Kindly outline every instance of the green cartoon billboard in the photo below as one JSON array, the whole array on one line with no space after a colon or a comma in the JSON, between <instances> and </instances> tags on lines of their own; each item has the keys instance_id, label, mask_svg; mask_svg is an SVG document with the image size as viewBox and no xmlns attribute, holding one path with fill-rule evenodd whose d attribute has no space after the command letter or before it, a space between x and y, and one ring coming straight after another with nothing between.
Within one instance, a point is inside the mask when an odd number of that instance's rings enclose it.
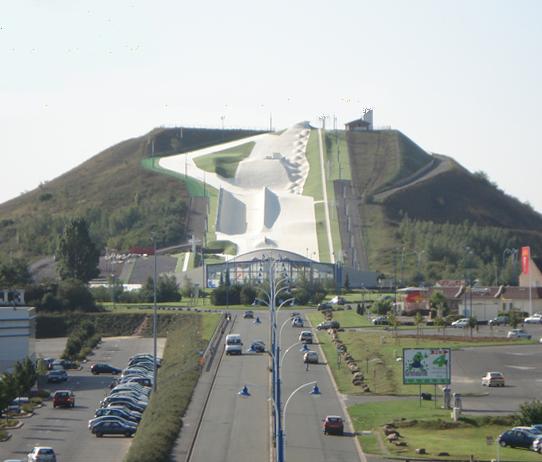
<instances>
[{"instance_id":1,"label":"green cartoon billboard","mask_svg":"<svg viewBox=\"0 0 542 462\"><path fill-rule=\"evenodd\" d=\"M405 348L403 351L403 384L451 384L451 350L448 348Z\"/></svg>"}]
</instances>

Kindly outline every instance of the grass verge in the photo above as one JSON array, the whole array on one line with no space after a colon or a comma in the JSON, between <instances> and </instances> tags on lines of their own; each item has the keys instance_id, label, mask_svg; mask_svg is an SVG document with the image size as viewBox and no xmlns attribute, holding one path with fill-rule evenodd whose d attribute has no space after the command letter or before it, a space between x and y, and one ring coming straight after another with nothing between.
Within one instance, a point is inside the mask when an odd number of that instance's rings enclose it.
<instances>
[{"instance_id":1,"label":"grass verge","mask_svg":"<svg viewBox=\"0 0 542 462\"><path fill-rule=\"evenodd\" d=\"M133 442L124 460L126 462L146 462L151 460L155 462L162 462L169 461L171 451L182 425L182 418L190 401L191 395L199 377L198 352L204 349L207 342L203 336L209 335L209 326L205 327L202 316L181 315L170 325L163 360L163 366L159 369L158 382L159 392L152 395L149 405L145 412Z\"/></svg>"},{"instance_id":2,"label":"grass verge","mask_svg":"<svg viewBox=\"0 0 542 462\"><path fill-rule=\"evenodd\" d=\"M434 407L434 402L426 401L419 402L416 398L354 405L348 408L355 430L363 434L359 438L365 452L403 457L417 457L431 459L441 452L447 452L449 457L438 457L444 458L468 460L471 454L475 460L490 460L495 458L497 449L495 445L487 445L486 437L490 436L495 440L498 435L514 424L514 416L487 416L463 417L457 423L451 420L450 411ZM540 460L540 455L528 450L505 448L499 448L501 460L529 461ZM394 423L402 437L400 440L406 442L407 446L401 447L387 442L381 427L387 423ZM425 448L428 454L424 456L415 454L415 448ZM379 444L379 439L383 441L383 447Z\"/></svg>"},{"instance_id":3,"label":"grass verge","mask_svg":"<svg viewBox=\"0 0 542 462\"><path fill-rule=\"evenodd\" d=\"M419 388L411 385L403 385L402 380L402 362L397 362L397 358L402 356L402 348L439 348L448 347L454 349L460 348L532 343L532 341L513 341L503 338L488 339L488 338L479 339L431 336L417 338L413 336L395 336L385 331L376 332L372 331L357 332L340 332L339 336L365 376L365 380L371 391L376 394L410 396L418 394ZM352 375L349 369L339 362L335 345L331 342L331 338L328 333L319 331L317 336L339 388L340 392L357 395L362 393L360 387L352 384ZM422 392L434 393L434 385L421 386ZM317 319L312 312L309 317L314 326Z\"/></svg>"}]
</instances>

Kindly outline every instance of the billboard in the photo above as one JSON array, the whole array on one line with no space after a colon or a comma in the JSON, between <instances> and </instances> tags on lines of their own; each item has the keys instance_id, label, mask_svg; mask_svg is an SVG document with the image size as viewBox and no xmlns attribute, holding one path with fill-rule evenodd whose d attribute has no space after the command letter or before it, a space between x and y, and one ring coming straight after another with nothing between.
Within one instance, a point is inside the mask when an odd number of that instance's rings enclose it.
<instances>
[{"instance_id":1,"label":"billboard","mask_svg":"<svg viewBox=\"0 0 542 462\"><path fill-rule=\"evenodd\" d=\"M403 348L403 384L451 384L451 352L450 348Z\"/></svg>"}]
</instances>

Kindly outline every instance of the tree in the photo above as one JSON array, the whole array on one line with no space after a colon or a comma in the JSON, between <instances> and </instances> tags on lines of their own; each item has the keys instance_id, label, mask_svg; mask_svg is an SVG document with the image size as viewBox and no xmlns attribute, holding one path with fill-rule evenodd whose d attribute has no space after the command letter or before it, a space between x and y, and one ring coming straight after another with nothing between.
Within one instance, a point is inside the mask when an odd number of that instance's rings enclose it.
<instances>
[{"instance_id":1,"label":"tree","mask_svg":"<svg viewBox=\"0 0 542 462\"><path fill-rule=\"evenodd\" d=\"M417 340L418 338L422 332L422 328L421 326L423 322L423 317L420 311L417 311L414 320L416 326L416 330Z\"/></svg>"},{"instance_id":2,"label":"tree","mask_svg":"<svg viewBox=\"0 0 542 462\"><path fill-rule=\"evenodd\" d=\"M97 277L99 273L98 267L99 259L99 252L90 237L88 225L85 219L81 218L75 218L68 222L58 243L56 257L58 265L58 272L61 279L76 279L86 283L91 279Z\"/></svg>"},{"instance_id":3,"label":"tree","mask_svg":"<svg viewBox=\"0 0 542 462\"><path fill-rule=\"evenodd\" d=\"M63 307L71 310L92 311L96 308L94 297L86 285L82 281L75 279L66 279L59 284L58 289L57 296Z\"/></svg>"},{"instance_id":4,"label":"tree","mask_svg":"<svg viewBox=\"0 0 542 462\"><path fill-rule=\"evenodd\" d=\"M518 420L520 425L529 426L536 424L542 421L542 402L538 400L532 400L534 401L526 402L520 405L519 410Z\"/></svg>"},{"instance_id":5,"label":"tree","mask_svg":"<svg viewBox=\"0 0 542 462\"><path fill-rule=\"evenodd\" d=\"M17 397L17 385L13 374L9 373L4 373L0 380L0 416L3 410Z\"/></svg>"},{"instance_id":6,"label":"tree","mask_svg":"<svg viewBox=\"0 0 542 462\"><path fill-rule=\"evenodd\" d=\"M30 390L35 383L37 379L37 375L35 366L31 359L27 357L22 361L19 361L15 364L13 377L15 381L16 387L16 392L18 396L23 396L27 395Z\"/></svg>"},{"instance_id":7,"label":"tree","mask_svg":"<svg viewBox=\"0 0 542 462\"><path fill-rule=\"evenodd\" d=\"M32 278L28 268L28 264L24 259L16 258L9 262L7 261L0 262L0 287L5 288L14 288L18 286L24 287L32 282Z\"/></svg>"},{"instance_id":8,"label":"tree","mask_svg":"<svg viewBox=\"0 0 542 462\"><path fill-rule=\"evenodd\" d=\"M446 297L440 292L434 291L429 300L431 308L437 310L437 317L443 317L447 316L449 310Z\"/></svg>"},{"instance_id":9,"label":"tree","mask_svg":"<svg viewBox=\"0 0 542 462\"><path fill-rule=\"evenodd\" d=\"M510 310L509 315L509 321L510 325L512 328L516 328L521 321L522 323L522 318L520 313L516 310Z\"/></svg>"},{"instance_id":10,"label":"tree","mask_svg":"<svg viewBox=\"0 0 542 462\"><path fill-rule=\"evenodd\" d=\"M445 319L441 316L437 316L435 319L434 323L437 328L437 332L441 332L440 331L441 328L442 330L443 335L445 335L446 323Z\"/></svg>"},{"instance_id":11,"label":"tree","mask_svg":"<svg viewBox=\"0 0 542 462\"><path fill-rule=\"evenodd\" d=\"M476 317L472 317L472 316L468 318L468 326L470 330L470 335L472 338L473 334L473 329L477 327L478 326L478 322Z\"/></svg>"}]
</instances>

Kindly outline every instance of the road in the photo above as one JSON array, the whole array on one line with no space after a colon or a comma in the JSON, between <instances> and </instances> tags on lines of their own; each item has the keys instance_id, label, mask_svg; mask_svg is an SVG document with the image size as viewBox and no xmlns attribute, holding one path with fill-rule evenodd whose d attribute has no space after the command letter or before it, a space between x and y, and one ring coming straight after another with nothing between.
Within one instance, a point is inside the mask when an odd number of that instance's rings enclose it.
<instances>
[{"instance_id":1,"label":"road","mask_svg":"<svg viewBox=\"0 0 542 462\"><path fill-rule=\"evenodd\" d=\"M463 406L466 411L479 413L494 412L500 412L509 414L517 411L521 403L531 400L539 399L542 394L542 374L540 370L540 356L542 352L542 345L536 344L534 345L519 345L515 346L468 348L452 352L452 390L463 394ZM493 387L489 388L481 386L481 377L488 371L499 371L504 374L506 386L502 388ZM476 396L482 393L487 396Z\"/></svg>"},{"instance_id":2,"label":"road","mask_svg":"<svg viewBox=\"0 0 542 462\"><path fill-rule=\"evenodd\" d=\"M316 381L321 392L320 396L310 395L311 386L305 388L296 393L289 402L284 416L286 439L285 459L290 461L325 462L347 461L352 462L360 460L353 430L348 424L345 428L345 433L343 437L322 434L321 420L328 415L338 415L346 417L339 397L332 381L329 369L323 361L323 353L318 345L311 345L311 349L319 352L320 364L310 365L308 372L303 361L303 353L299 351L301 346L296 344L283 358L282 373L282 382L283 402L285 402L294 390L305 383ZM282 330L281 347L285 351L298 341L299 332L307 328L292 328L289 321L290 313L279 313L278 320L279 327L286 322Z\"/></svg>"},{"instance_id":3,"label":"road","mask_svg":"<svg viewBox=\"0 0 542 462\"><path fill-rule=\"evenodd\" d=\"M266 354L244 354L240 356L223 356L194 447L190 462L219 462L246 460L254 462L266 462L270 459L268 455L269 441L269 381L268 358ZM248 348L252 340L259 339L264 340L268 345L269 322L268 313L257 312L262 322L258 325L251 319L243 319L241 312L236 314L230 332L240 334L244 343L244 351ZM245 384L252 396L245 398L240 397L238 393Z\"/></svg>"},{"instance_id":4,"label":"road","mask_svg":"<svg viewBox=\"0 0 542 462\"><path fill-rule=\"evenodd\" d=\"M26 459L26 455L34 445L52 446L57 454L57 462L86 462L99 460L101 462L118 462L122 460L132 439L120 437L110 437L98 439L90 433L87 427L89 419L93 417L98 401L102 399L107 392L112 377L104 375L94 376L90 373L90 362L80 371L69 371L69 382L59 385L54 384L47 387L51 389L72 389L76 396L76 406L72 409L53 409L51 401L47 401L45 406L36 410L35 415L24 420L24 427L11 431L12 439L0 444L0 460L7 458L15 458ZM93 362L104 361L123 368L133 354L141 352L152 352L152 339L136 337L107 337L91 358ZM53 354L58 345L51 347L51 343L59 342L52 338L51 341L41 341L36 345L38 355L46 351L48 355ZM164 349L165 339L158 339L159 355Z\"/></svg>"}]
</instances>

